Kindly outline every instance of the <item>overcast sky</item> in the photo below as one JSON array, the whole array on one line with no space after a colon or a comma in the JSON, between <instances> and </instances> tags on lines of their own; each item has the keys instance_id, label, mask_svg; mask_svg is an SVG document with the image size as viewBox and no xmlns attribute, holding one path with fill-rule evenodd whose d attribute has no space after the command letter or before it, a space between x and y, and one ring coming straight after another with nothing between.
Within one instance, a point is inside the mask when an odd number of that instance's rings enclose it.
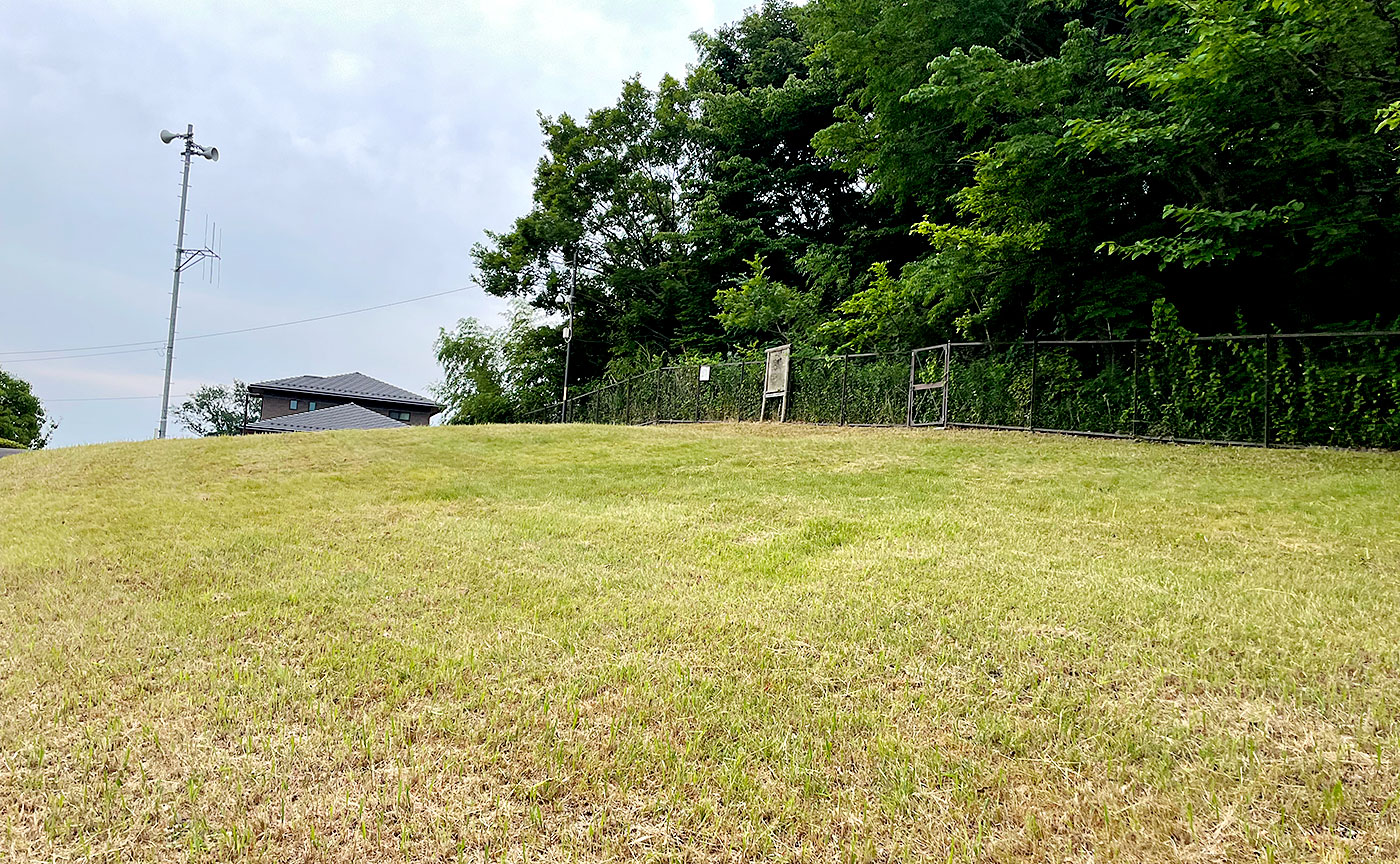
<instances>
[{"instance_id":1,"label":"overcast sky","mask_svg":"<svg viewBox=\"0 0 1400 864\"><path fill-rule=\"evenodd\" d=\"M736 19L753 0L375 0L176 2L169 0L0 0L0 359L0 367L29 381L60 426L51 446L152 437L159 418L163 349L36 362L25 351L162 340L166 332L180 179L179 143L162 146L157 133L194 123L197 142L218 147L221 161L193 164L186 246L200 245L207 218L222 230L222 271L215 285L193 267L182 282L179 333L193 335L304 318L470 286L469 246L528 210L531 176L541 151L536 111L580 113L612 102L625 78L638 72L652 86L666 71L680 76L694 57L688 34ZM468 315L496 322L504 305L473 287L465 292L367 314L247 335L177 343L173 394L186 394L200 384L358 371L422 393L438 378L431 345L438 329Z\"/></svg>"}]
</instances>

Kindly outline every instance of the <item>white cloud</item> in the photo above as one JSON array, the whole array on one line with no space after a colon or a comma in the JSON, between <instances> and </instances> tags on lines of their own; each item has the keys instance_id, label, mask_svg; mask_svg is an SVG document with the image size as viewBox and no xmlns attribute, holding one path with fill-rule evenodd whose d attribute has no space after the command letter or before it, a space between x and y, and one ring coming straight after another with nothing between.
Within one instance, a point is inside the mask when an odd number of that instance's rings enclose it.
<instances>
[{"instance_id":1,"label":"white cloud","mask_svg":"<svg viewBox=\"0 0 1400 864\"><path fill-rule=\"evenodd\" d=\"M344 87L360 83L372 68L372 64L367 58L353 52L338 49L330 52L326 58L324 76L332 86Z\"/></svg>"}]
</instances>

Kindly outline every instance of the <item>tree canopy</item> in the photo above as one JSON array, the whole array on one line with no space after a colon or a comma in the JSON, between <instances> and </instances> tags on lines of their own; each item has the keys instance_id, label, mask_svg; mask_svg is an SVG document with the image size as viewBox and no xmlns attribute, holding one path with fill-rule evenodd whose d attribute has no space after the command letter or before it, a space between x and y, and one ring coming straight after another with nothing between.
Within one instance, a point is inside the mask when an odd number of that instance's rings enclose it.
<instances>
[{"instance_id":1,"label":"tree canopy","mask_svg":"<svg viewBox=\"0 0 1400 864\"><path fill-rule=\"evenodd\" d=\"M34 395L28 382L0 370L0 439L23 448L38 449L45 447L57 424L48 419L38 397Z\"/></svg>"},{"instance_id":2,"label":"tree canopy","mask_svg":"<svg viewBox=\"0 0 1400 864\"><path fill-rule=\"evenodd\" d=\"M581 116L540 117L545 146L530 211L473 248L481 285L493 295L518 298L542 315L510 329L513 339L558 344L571 289L576 311L571 382L684 355L717 356L789 339L815 350L894 350L961 337L1001 339L1141 335L1150 325L1155 301L1173 304L1183 324L1199 332L1317 329L1394 322L1400 313L1400 8L1398 0L935 0L814 0L803 6L770 0L731 24L693 37L698 57L683 79L667 75L653 90L635 78L624 83L616 103ZM562 352L533 355L536 381L562 381Z\"/></svg>"},{"instance_id":3,"label":"tree canopy","mask_svg":"<svg viewBox=\"0 0 1400 864\"><path fill-rule=\"evenodd\" d=\"M245 422L257 419L261 409L261 400L257 397L251 397L244 382L235 380L232 386L210 385L200 387L180 405L172 410L173 415L189 432L202 437L242 434Z\"/></svg>"}]
</instances>

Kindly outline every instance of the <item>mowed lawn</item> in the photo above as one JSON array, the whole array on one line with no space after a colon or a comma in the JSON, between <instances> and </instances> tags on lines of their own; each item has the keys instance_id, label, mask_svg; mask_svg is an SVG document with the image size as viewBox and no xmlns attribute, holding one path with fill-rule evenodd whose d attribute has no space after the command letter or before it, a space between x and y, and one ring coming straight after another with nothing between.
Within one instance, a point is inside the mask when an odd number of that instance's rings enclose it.
<instances>
[{"instance_id":1,"label":"mowed lawn","mask_svg":"<svg viewBox=\"0 0 1400 864\"><path fill-rule=\"evenodd\" d=\"M1400 455L1183 447L1013 434L724 425L686 428L546 427L445 428L114 444L11 457L0 462L0 852L2 860L509 861L1392 861L1400 859Z\"/></svg>"}]
</instances>

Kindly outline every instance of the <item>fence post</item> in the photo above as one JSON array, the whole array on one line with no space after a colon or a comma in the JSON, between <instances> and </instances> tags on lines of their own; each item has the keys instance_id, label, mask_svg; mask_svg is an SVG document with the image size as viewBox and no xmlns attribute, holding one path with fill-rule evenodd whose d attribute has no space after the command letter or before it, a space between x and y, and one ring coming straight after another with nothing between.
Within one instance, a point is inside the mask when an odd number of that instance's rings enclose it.
<instances>
[{"instance_id":1,"label":"fence post","mask_svg":"<svg viewBox=\"0 0 1400 864\"><path fill-rule=\"evenodd\" d=\"M848 377L849 354L842 356L841 400L839 425L845 426L847 422Z\"/></svg>"},{"instance_id":2,"label":"fence post","mask_svg":"<svg viewBox=\"0 0 1400 864\"><path fill-rule=\"evenodd\" d=\"M656 425L660 423L661 409L661 368L656 369L656 382L654 388L654 402L655 414L653 424Z\"/></svg>"},{"instance_id":3,"label":"fence post","mask_svg":"<svg viewBox=\"0 0 1400 864\"><path fill-rule=\"evenodd\" d=\"M942 426L946 430L949 424L951 373L952 344L949 342L944 345L944 368L942 394Z\"/></svg>"},{"instance_id":4,"label":"fence post","mask_svg":"<svg viewBox=\"0 0 1400 864\"><path fill-rule=\"evenodd\" d=\"M1264 338L1264 389L1263 412L1263 443L1265 448L1269 448L1271 444L1271 421L1270 410L1271 394L1272 338L1266 331Z\"/></svg>"},{"instance_id":5,"label":"fence post","mask_svg":"<svg viewBox=\"0 0 1400 864\"><path fill-rule=\"evenodd\" d=\"M1133 354L1132 383L1132 404L1130 426L1130 432L1132 436L1136 437L1138 433L1138 366L1139 344L1141 340L1134 340L1132 348Z\"/></svg>"},{"instance_id":6,"label":"fence post","mask_svg":"<svg viewBox=\"0 0 1400 864\"><path fill-rule=\"evenodd\" d=\"M1038 344L1037 340L1031 340L1031 361L1029 407L1028 412L1028 426L1033 432L1035 428L1035 409L1037 358L1037 354Z\"/></svg>"},{"instance_id":7,"label":"fence post","mask_svg":"<svg viewBox=\"0 0 1400 864\"><path fill-rule=\"evenodd\" d=\"M700 373L697 365L696 384L695 413L695 421L698 425L701 421L702 413L701 403L703 387L703 383L700 379Z\"/></svg>"},{"instance_id":8,"label":"fence post","mask_svg":"<svg viewBox=\"0 0 1400 864\"><path fill-rule=\"evenodd\" d=\"M916 381L916 369L917 365L918 349L911 349L910 370L908 389L906 415L906 426L912 427L914 424L914 388Z\"/></svg>"}]
</instances>

